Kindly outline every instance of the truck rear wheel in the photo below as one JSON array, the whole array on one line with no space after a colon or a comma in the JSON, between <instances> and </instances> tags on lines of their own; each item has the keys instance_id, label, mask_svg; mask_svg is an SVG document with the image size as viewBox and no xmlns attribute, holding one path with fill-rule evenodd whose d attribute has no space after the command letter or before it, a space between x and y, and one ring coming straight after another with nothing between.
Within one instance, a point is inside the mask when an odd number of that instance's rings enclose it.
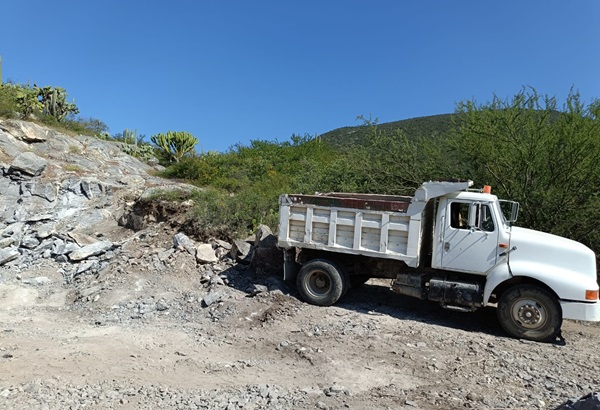
<instances>
[{"instance_id":1,"label":"truck rear wheel","mask_svg":"<svg viewBox=\"0 0 600 410\"><path fill-rule=\"evenodd\" d=\"M337 302L344 293L348 285L348 278L344 271L332 262L324 259L314 259L304 264L300 270L297 277L297 287L302 299L307 302L315 305L324 306L328 306Z\"/></svg>"},{"instance_id":2,"label":"truck rear wheel","mask_svg":"<svg viewBox=\"0 0 600 410\"><path fill-rule=\"evenodd\" d=\"M562 323L562 312L556 297L543 288L533 285L517 285L505 291L499 299L497 312L499 321L504 330L512 336L535 341L547 341L553 338L559 333Z\"/></svg>"}]
</instances>

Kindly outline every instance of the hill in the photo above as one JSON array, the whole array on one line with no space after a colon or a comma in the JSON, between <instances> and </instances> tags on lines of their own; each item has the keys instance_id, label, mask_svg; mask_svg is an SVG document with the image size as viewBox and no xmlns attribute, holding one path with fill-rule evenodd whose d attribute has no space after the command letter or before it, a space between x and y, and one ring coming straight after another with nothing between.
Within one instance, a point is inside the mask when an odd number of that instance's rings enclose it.
<instances>
[{"instance_id":1,"label":"hill","mask_svg":"<svg viewBox=\"0 0 600 410\"><path fill-rule=\"evenodd\" d=\"M437 135L445 135L453 130L454 126L453 120L455 116L454 114L439 114L441 115L426 116L378 124L377 125L378 130L386 134L390 135L394 133L399 129L410 138L419 137L433 137ZM322 140L326 141L332 145L341 148L364 143L369 134L370 129L368 125L359 125L361 126L343 127L324 133L320 136Z\"/></svg>"}]
</instances>

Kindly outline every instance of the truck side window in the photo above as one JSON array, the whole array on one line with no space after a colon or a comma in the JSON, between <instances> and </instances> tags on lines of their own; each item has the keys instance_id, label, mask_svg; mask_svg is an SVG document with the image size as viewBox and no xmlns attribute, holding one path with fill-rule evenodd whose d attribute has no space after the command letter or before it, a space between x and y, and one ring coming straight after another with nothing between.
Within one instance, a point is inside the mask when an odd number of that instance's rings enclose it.
<instances>
[{"instance_id":1,"label":"truck side window","mask_svg":"<svg viewBox=\"0 0 600 410\"><path fill-rule=\"evenodd\" d=\"M491 232L494 231L495 227L494 220L493 220L490 207L488 205L485 205L481 206L480 211L481 222L482 223L478 224L483 231Z\"/></svg>"},{"instance_id":2,"label":"truck side window","mask_svg":"<svg viewBox=\"0 0 600 410\"><path fill-rule=\"evenodd\" d=\"M450 213L451 227L458 229L468 229L468 226L470 203L452 202L450 208Z\"/></svg>"}]
</instances>

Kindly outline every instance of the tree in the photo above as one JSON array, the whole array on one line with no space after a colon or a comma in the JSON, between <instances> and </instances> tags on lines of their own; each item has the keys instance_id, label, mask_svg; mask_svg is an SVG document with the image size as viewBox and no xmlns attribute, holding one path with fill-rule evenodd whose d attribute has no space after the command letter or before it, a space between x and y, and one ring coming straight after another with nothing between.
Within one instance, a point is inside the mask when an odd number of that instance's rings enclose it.
<instances>
[{"instance_id":1,"label":"tree","mask_svg":"<svg viewBox=\"0 0 600 410\"><path fill-rule=\"evenodd\" d=\"M593 248L600 249L600 235L595 228L600 217L600 168L597 164L600 160L600 102L596 100L586 106L581 100L579 94L571 90L562 109L558 109L556 97L541 96L533 89L523 89L510 100L502 100L495 96L491 102L482 105L471 101L459 102L457 120L458 129L452 144L463 176L474 179L480 184L492 185L499 196L519 201L522 205L519 224L579 240Z\"/></svg>"},{"instance_id":2,"label":"tree","mask_svg":"<svg viewBox=\"0 0 600 410\"><path fill-rule=\"evenodd\" d=\"M187 154L193 151L198 141L193 135L187 132L169 131L166 133L162 133L151 136L151 140L165 155L170 162L178 162Z\"/></svg>"}]
</instances>

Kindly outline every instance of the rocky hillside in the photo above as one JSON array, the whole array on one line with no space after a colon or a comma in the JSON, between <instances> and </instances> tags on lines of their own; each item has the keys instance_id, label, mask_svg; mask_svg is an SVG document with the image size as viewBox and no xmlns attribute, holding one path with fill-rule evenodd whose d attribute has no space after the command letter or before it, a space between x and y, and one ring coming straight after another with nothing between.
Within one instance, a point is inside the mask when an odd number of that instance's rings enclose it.
<instances>
[{"instance_id":1,"label":"rocky hillside","mask_svg":"<svg viewBox=\"0 0 600 410\"><path fill-rule=\"evenodd\" d=\"M186 207L174 206L159 209L149 206L152 195L158 191L189 190L193 187L152 176L160 166L152 167L122 152L119 144L84 136L66 136L32 123L14 120L0 121L0 238L0 265L26 266L40 259L51 259L67 265L77 275L89 270L95 273L104 268L115 251L130 239L134 232L123 227L141 230L148 221L156 223L156 217L169 218L183 224Z\"/></svg>"},{"instance_id":2,"label":"rocky hillside","mask_svg":"<svg viewBox=\"0 0 600 410\"><path fill-rule=\"evenodd\" d=\"M84 136L73 137L60 134L32 123L13 120L0 121L0 228L0 265L8 264L19 265L27 264L40 258L52 258L59 262L71 262L77 264L93 256L105 254L119 246L121 230L117 229L119 220L126 212L129 203L149 190L166 185L165 181L151 176L152 168L121 152L118 145Z\"/></svg>"}]
</instances>

